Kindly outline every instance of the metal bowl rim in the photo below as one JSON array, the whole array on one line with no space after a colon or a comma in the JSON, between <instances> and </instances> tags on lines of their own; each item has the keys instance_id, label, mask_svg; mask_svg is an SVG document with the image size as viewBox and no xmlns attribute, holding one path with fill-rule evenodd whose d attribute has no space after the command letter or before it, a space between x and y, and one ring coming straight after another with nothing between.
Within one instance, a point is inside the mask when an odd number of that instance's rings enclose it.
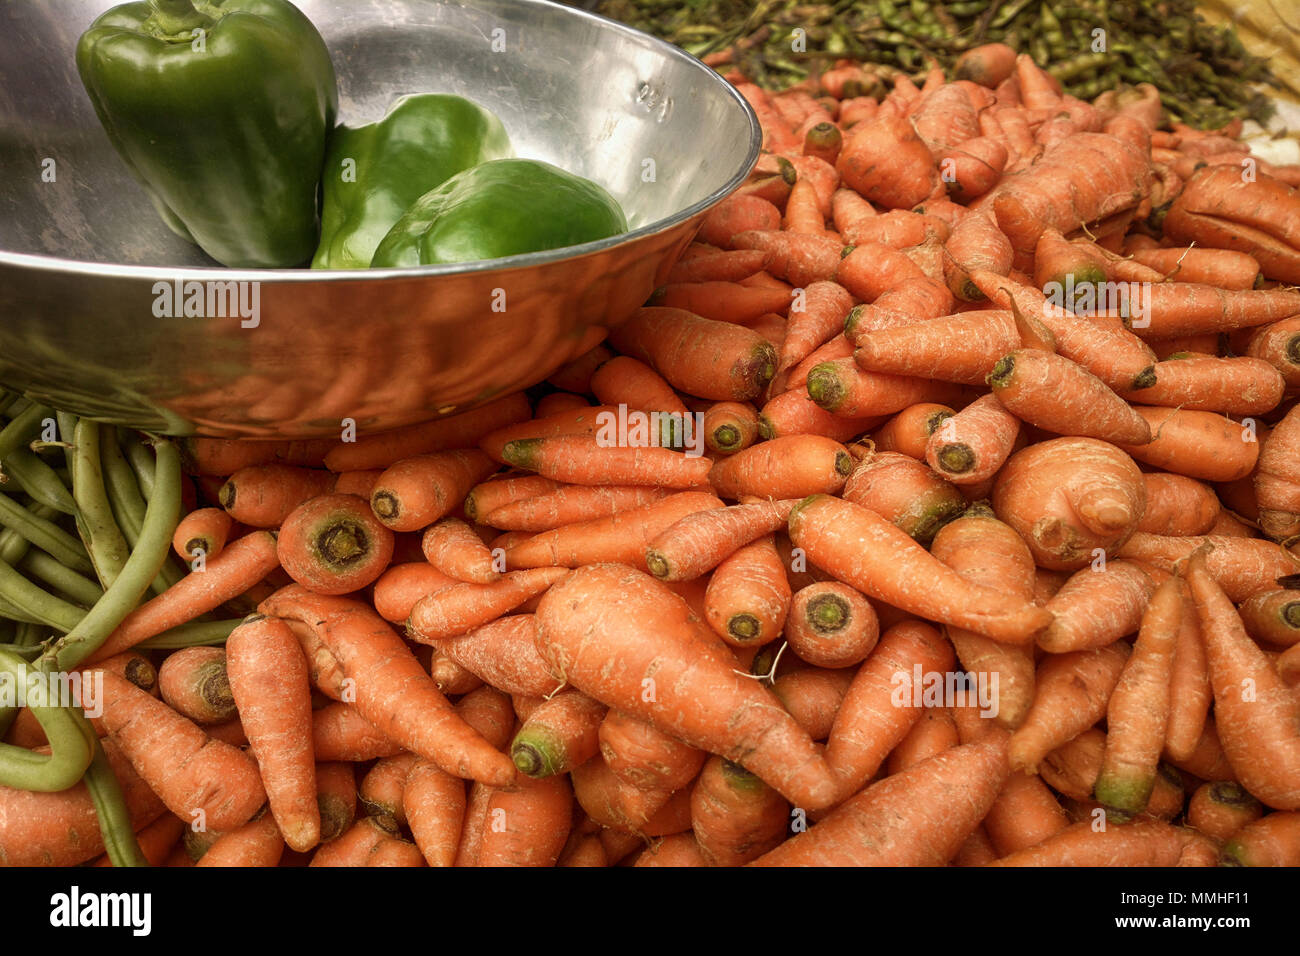
<instances>
[{"instance_id":1,"label":"metal bowl rim","mask_svg":"<svg viewBox=\"0 0 1300 956\"><path fill-rule=\"evenodd\" d=\"M734 86L686 51L632 27L588 11L547 2L581 18L599 21L606 30L611 28L645 42L701 73L707 82L721 84L729 97L743 109L751 127L745 163L720 187L702 199L668 217L605 239L561 248L473 262L374 269L332 269L292 268L260 269L195 266L139 265L95 262L0 249L0 265L78 275L130 279L156 279L161 273L173 279L209 279L218 274L228 281L329 282L410 279L521 269L582 257L643 239L680 225L711 207L739 187L751 173L761 151L762 133L755 111Z\"/></svg>"}]
</instances>

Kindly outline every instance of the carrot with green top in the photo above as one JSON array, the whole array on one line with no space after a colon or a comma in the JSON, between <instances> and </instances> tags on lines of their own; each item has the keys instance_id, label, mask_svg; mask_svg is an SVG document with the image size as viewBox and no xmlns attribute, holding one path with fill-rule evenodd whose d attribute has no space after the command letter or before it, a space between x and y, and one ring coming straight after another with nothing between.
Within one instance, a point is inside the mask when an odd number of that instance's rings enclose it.
<instances>
[{"instance_id":1,"label":"carrot with green top","mask_svg":"<svg viewBox=\"0 0 1300 956\"><path fill-rule=\"evenodd\" d=\"M388 566L392 558L394 545L393 532L376 518L367 500L354 495L332 494L312 498L295 508L286 518L277 537L277 555L281 566L298 584L323 594L345 594L359 590L374 582Z\"/></svg>"},{"instance_id":2,"label":"carrot with green top","mask_svg":"<svg viewBox=\"0 0 1300 956\"><path fill-rule=\"evenodd\" d=\"M1008 776L1005 742L995 738L952 748L872 785L840 805L821 822L759 858L753 866L941 866L953 857L988 812Z\"/></svg>"},{"instance_id":3,"label":"carrot with green top","mask_svg":"<svg viewBox=\"0 0 1300 956\"><path fill-rule=\"evenodd\" d=\"M924 459L934 471L956 485L977 485L993 477L1012 453L1021 431L1020 420L1010 413L995 396L990 394L981 397L956 413L945 418L930 434L923 449Z\"/></svg>"},{"instance_id":4,"label":"carrot with green top","mask_svg":"<svg viewBox=\"0 0 1300 956\"><path fill-rule=\"evenodd\" d=\"M817 667L830 668L847 668L859 663L869 655L879 639L879 623L875 610L859 592L841 582L822 582L808 585L793 595L784 634L792 652L801 659Z\"/></svg>"},{"instance_id":5,"label":"carrot with green top","mask_svg":"<svg viewBox=\"0 0 1300 956\"><path fill-rule=\"evenodd\" d=\"M766 498L786 499L817 493L833 493L840 490L852 468L852 458L841 443L816 435L792 435L763 442L735 455L715 462L709 474L709 482L720 496L736 499L746 494Z\"/></svg>"},{"instance_id":6,"label":"carrot with green top","mask_svg":"<svg viewBox=\"0 0 1300 956\"><path fill-rule=\"evenodd\" d=\"M827 410L816 404L804 388L792 388L767 402L760 411L760 434L767 440L803 435L817 436L841 442L849 441L870 431L884 421L884 416L842 417Z\"/></svg>"},{"instance_id":7,"label":"carrot with green top","mask_svg":"<svg viewBox=\"0 0 1300 956\"><path fill-rule=\"evenodd\" d=\"M514 780L514 766L461 719L396 633L368 606L349 599L315 594L295 585L278 591L258 607L262 613L301 621L311 626L346 676L354 681L357 712L381 733L404 748L434 762L449 773L506 786ZM395 696L394 687L402 688Z\"/></svg>"},{"instance_id":8,"label":"carrot with green top","mask_svg":"<svg viewBox=\"0 0 1300 956\"><path fill-rule=\"evenodd\" d=\"M734 659L680 598L649 576L624 566L604 564L582 568L548 592L538 609L538 648L570 684L608 705L645 720L693 745L739 761L797 805L815 808L830 805L838 791L830 770L810 739L765 688L734 671Z\"/></svg>"},{"instance_id":9,"label":"carrot with green top","mask_svg":"<svg viewBox=\"0 0 1300 956\"><path fill-rule=\"evenodd\" d=\"M158 686L162 699L177 712L201 725L222 723L236 716L236 705L227 673L227 656L224 647L184 647L169 655L158 670Z\"/></svg>"},{"instance_id":10,"label":"carrot with green top","mask_svg":"<svg viewBox=\"0 0 1300 956\"><path fill-rule=\"evenodd\" d=\"M942 526L966 509L967 502L958 489L923 463L897 452L877 452L862 459L851 474L840 494L844 499L871 510L888 519L921 544L928 545Z\"/></svg>"},{"instance_id":11,"label":"carrot with green top","mask_svg":"<svg viewBox=\"0 0 1300 956\"><path fill-rule=\"evenodd\" d=\"M506 444L515 440L577 434L593 434L603 419L602 412L619 412L616 406L601 405L566 409L544 417L534 418L497 429L483 436L477 446L494 461L506 464L502 453ZM475 487L494 486L485 504L494 506L552 490L561 484L538 476L529 476L539 483L536 487L528 484L513 484L520 479L496 479ZM477 520L489 508L480 506L472 516L467 510L466 516ZM494 484L510 480L512 484Z\"/></svg>"},{"instance_id":12,"label":"carrot with green top","mask_svg":"<svg viewBox=\"0 0 1300 956\"><path fill-rule=\"evenodd\" d=\"M392 531L416 531L424 528L455 510L471 489L496 469L496 464L480 450L461 449L403 459L390 466L376 483L370 499L371 508L382 523Z\"/></svg>"},{"instance_id":13,"label":"carrot with green top","mask_svg":"<svg viewBox=\"0 0 1300 956\"><path fill-rule=\"evenodd\" d=\"M1109 809L1124 814L1136 814L1146 809L1154 786L1160 756L1165 744L1170 704L1170 682L1181 617L1184 612L1184 582L1178 577L1171 577L1156 589L1142 616L1140 632L1107 705L1107 735L1103 761L1094 789L1095 798Z\"/></svg>"},{"instance_id":14,"label":"carrot with green top","mask_svg":"<svg viewBox=\"0 0 1300 956\"><path fill-rule=\"evenodd\" d=\"M726 402L716 402L704 414L702 425L705 442L709 450L719 455L733 454L752 445L758 439L760 424L758 414L750 403Z\"/></svg>"},{"instance_id":15,"label":"carrot with green top","mask_svg":"<svg viewBox=\"0 0 1300 956\"><path fill-rule=\"evenodd\" d=\"M738 505L688 514L671 525L653 539L647 548L645 560L650 573L663 581L682 581L697 577L715 568L738 549L765 535L785 527L790 510L797 504L797 499L779 499Z\"/></svg>"},{"instance_id":16,"label":"carrot with green top","mask_svg":"<svg viewBox=\"0 0 1300 956\"><path fill-rule=\"evenodd\" d=\"M776 372L777 351L756 333L744 327L704 318L682 309L649 307L642 309L611 333L611 343L622 352L646 362L676 388L689 394L708 399L746 401L757 397Z\"/></svg>"},{"instance_id":17,"label":"carrot with green top","mask_svg":"<svg viewBox=\"0 0 1300 956\"><path fill-rule=\"evenodd\" d=\"M693 834L710 866L741 866L775 848L787 835L789 817L788 804L776 791L739 765L716 756L707 761L691 791L691 821Z\"/></svg>"},{"instance_id":18,"label":"carrot with green top","mask_svg":"<svg viewBox=\"0 0 1300 956\"><path fill-rule=\"evenodd\" d=\"M1291 867L1300 866L1300 812L1273 812L1260 819L1246 824L1232 835L1224 845L1220 860L1222 866L1258 866Z\"/></svg>"},{"instance_id":19,"label":"carrot with green top","mask_svg":"<svg viewBox=\"0 0 1300 956\"><path fill-rule=\"evenodd\" d=\"M1129 654L1129 646L1121 641L1100 648L1049 656L1039 665L1036 676L1037 689L1034 701L1024 722L1011 738L1010 757L1012 769L1033 773L1049 752L1095 724L1105 713L1108 702Z\"/></svg>"},{"instance_id":20,"label":"carrot with green top","mask_svg":"<svg viewBox=\"0 0 1300 956\"><path fill-rule=\"evenodd\" d=\"M791 590L773 536L769 533L737 549L720 563L711 575L705 597L705 620L726 643L740 647L765 645L777 637L783 630L791 599Z\"/></svg>"},{"instance_id":21,"label":"carrot with green top","mask_svg":"<svg viewBox=\"0 0 1300 956\"><path fill-rule=\"evenodd\" d=\"M276 537L265 530L250 533L230 543L216 558L205 562L204 570L193 571L174 585L128 614L100 648L88 658L88 663L98 663L166 630L187 623L245 592L279 566Z\"/></svg>"},{"instance_id":22,"label":"carrot with green top","mask_svg":"<svg viewBox=\"0 0 1300 956\"><path fill-rule=\"evenodd\" d=\"M568 573L562 568L536 568L511 572L488 584L460 582L430 593L416 602L406 623L407 635L419 643L430 643L462 635L510 612L529 599L543 592Z\"/></svg>"},{"instance_id":23,"label":"carrot with green top","mask_svg":"<svg viewBox=\"0 0 1300 956\"><path fill-rule=\"evenodd\" d=\"M1216 727L1223 749L1240 783L1264 804L1279 810L1300 810L1300 702L1282 680L1263 651L1250 639L1235 608L1205 567L1205 555L1198 551L1188 561L1187 578L1197 607L1213 691Z\"/></svg>"},{"instance_id":24,"label":"carrot with green top","mask_svg":"<svg viewBox=\"0 0 1300 956\"><path fill-rule=\"evenodd\" d=\"M1146 420L1095 376L1077 364L1061 356L1033 349L1019 349L997 361L988 378L994 394L1005 407L1023 421L1059 434L1095 438L1118 444L1141 445L1151 441L1152 429Z\"/></svg>"},{"instance_id":25,"label":"carrot with green top","mask_svg":"<svg viewBox=\"0 0 1300 956\"><path fill-rule=\"evenodd\" d=\"M510 745L511 757L519 771L531 777L541 777L566 773L599 752L598 730L609 708L577 690L566 690L541 703L523 723Z\"/></svg>"},{"instance_id":26,"label":"carrot with green top","mask_svg":"<svg viewBox=\"0 0 1300 956\"><path fill-rule=\"evenodd\" d=\"M1221 357L1210 355L1177 354L1152 366L1155 381L1149 386L1133 388L1123 394L1125 398L1151 405L1217 412L1237 416L1259 415L1269 412L1280 403L1286 384L1282 374L1265 360L1251 357Z\"/></svg>"},{"instance_id":27,"label":"carrot with green top","mask_svg":"<svg viewBox=\"0 0 1300 956\"><path fill-rule=\"evenodd\" d=\"M642 485L686 489L706 482L711 463L707 458L685 454L665 447L650 447L650 435L644 444L619 445L612 422L606 437L599 430L595 436L574 435L514 440L504 447L503 456L508 463L565 483L592 485Z\"/></svg>"},{"instance_id":28,"label":"carrot with green top","mask_svg":"<svg viewBox=\"0 0 1300 956\"><path fill-rule=\"evenodd\" d=\"M853 418L872 416L891 415L913 404L925 401L941 402L954 399L956 392L951 385L921 377L865 371L852 359L840 359L821 363L809 372L806 387L808 394L817 404L838 416Z\"/></svg>"},{"instance_id":29,"label":"carrot with green top","mask_svg":"<svg viewBox=\"0 0 1300 956\"><path fill-rule=\"evenodd\" d=\"M1049 614L1021 599L970 583L937 560L894 524L867 509L829 496L818 495L808 498L792 511L789 523L791 542L803 549L808 561L869 596L933 621L964 627L998 640L1015 642L1029 639L1051 621ZM925 581L924 589L917 586L917 581Z\"/></svg>"}]
</instances>

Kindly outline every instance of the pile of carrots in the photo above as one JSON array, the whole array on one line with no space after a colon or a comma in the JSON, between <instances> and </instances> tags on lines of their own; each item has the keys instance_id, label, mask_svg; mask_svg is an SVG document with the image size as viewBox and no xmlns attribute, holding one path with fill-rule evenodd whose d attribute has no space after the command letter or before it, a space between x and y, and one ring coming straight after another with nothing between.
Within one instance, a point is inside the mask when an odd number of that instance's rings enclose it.
<instances>
[{"instance_id":1,"label":"pile of carrots","mask_svg":"<svg viewBox=\"0 0 1300 956\"><path fill-rule=\"evenodd\" d=\"M764 153L748 183L716 207L651 303L532 392L507 395L453 417L345 442L188 442L194 500L173 541L191 573L130 613L84 666L105 672L101 734L144 854L154 864L367 866L1300 865L1300 559L1288 548L1300 531L1300 293L1284 285L1300 233L1300 169L1272 168L1226 177L1234 131L1162 130L1159 98L1150 88L1088 104L1068 96L1028 58L991 46L972 55L960 82L899 80L883 99L841 96L857 68L850 64L777 96L732 75L764 126ZM77 788L52 795L0 789L0 860L75 865L98 855L90 797ZM600 429L621 408L702 422L704 454L660 441L610 445ZM1195 183L1202 238L1189 247L1160 234L1159 223ZM1134 298L1071 311L1052 295L1087 289L1097 303L1122 285ZM19 714L8 741L37 747L41 729ZM1219 249L1204 239L1221 211L1237 223ZM167 633L174 651L133 651Z\"/></svg>"}]
</instances>

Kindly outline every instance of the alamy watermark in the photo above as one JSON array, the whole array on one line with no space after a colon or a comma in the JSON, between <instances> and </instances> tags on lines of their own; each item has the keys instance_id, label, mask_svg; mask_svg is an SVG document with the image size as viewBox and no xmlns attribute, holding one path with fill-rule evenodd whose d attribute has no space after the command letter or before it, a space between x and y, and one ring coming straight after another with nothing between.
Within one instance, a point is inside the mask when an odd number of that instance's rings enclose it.
<instances>
[{"instance_id":1,"label":"alamy watermark","mask_svg":"<svg viewBox=\"0 0 1300 956\"><path fill-rule=\"evenodd\" d=\"M981 717L996 717L998 709L999 672L925 671L918 662L911 672L897 671L891 677L891 704L896 707L953 707L978 706Z\"/></svg>"},{"instance_id":2,"label":"alamy watermark","mask_svg":"<svg viewBox=\"0 0 1300 956\"><path fill-rule=\"evenodd\" d=\"M44 672L33 668L26 668L22 679L7 671L0 671L0 707L22 707L35 706L76 707L82 709L89 718L99 718L102 714L103 688L103 671Z\"/></svg>"},{"instance_id":3,"label":"alamy watermark","mask_svg":"<svg viewBox=\"0 0 1300 956\"><path fill-rule=\"evenodd\" d=\"M151 286L154 296L152 314L159 318L222 318L239 317L241 328L257 328L260 324L260 280L211 280L205 281L176 279L172 282L160 281Z\"/></svg>"},{"instance_id":4,"label":"alamy watermark","mask_svg":"<svg viewBox=\"0 0 1300 956\"><path fill-rule=\"evenodd\" d=\"M700 457L704 454L705 440L702 413L629 410L626 404L620 404L617 411L603 410L595 416L597 444L602 447L662 447L683 450L688 457Z\"/></svg>"}]
</instances>

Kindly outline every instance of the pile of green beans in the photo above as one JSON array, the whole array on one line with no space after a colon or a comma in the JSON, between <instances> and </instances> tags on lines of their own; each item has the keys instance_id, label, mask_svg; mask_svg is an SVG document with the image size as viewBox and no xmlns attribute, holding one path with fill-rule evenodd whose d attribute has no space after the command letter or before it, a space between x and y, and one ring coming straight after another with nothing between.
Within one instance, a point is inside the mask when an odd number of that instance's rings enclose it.
<instances>
[{"instance_id":1,"label":"pile of green beans","mask_svg":"<svg viewBox=\"0 0 1300 956\"><path fill-rule=\"evenodd\" d=\"M900 72L918 77L936 63L949 71L962 52L987 42L1002 42L1030 55L1059 79L1067 93L1089 100L1106 91L1148 82L1159 88L1171 119L1204 128L1220 127L1236 117L1266 120L1274 107L1256 85L1275 83L1266 59L1249 55L1231 26L1210 26L1197 13L1195 0L842 0L809 4L795 0L603 0L597 11L673 42L697 56L731 49L734 64L758 84L776 89L787 87L844 56L872 64L884 83ZM1106 48L1098 49L1098 30Z\"/></svg>"},{"instance_id":2,"label":"pile of green beans","mask_svg":"<svg viewBox=\"0 0 1300 956\"><path fill-rule=\"evenodd\" d=\"M174 443L70 415L0 390L0 677L14 687L38 687L37 679L72 671L92 656L131 611L184 576L185 570L171 554L171 540L182 509L180 452ZM84 781L95 805L108 856L115 866L147 865L136 840L120 788L94 730L79 707L39 698L26 700L51 745L48 755L0 742L0 786L55 792ZM152 638L142 648L166 649L223 642L238 621L200 620ZM6 733L19 708L0 706L0 734Z\"/></svg>"}]
</instances>

